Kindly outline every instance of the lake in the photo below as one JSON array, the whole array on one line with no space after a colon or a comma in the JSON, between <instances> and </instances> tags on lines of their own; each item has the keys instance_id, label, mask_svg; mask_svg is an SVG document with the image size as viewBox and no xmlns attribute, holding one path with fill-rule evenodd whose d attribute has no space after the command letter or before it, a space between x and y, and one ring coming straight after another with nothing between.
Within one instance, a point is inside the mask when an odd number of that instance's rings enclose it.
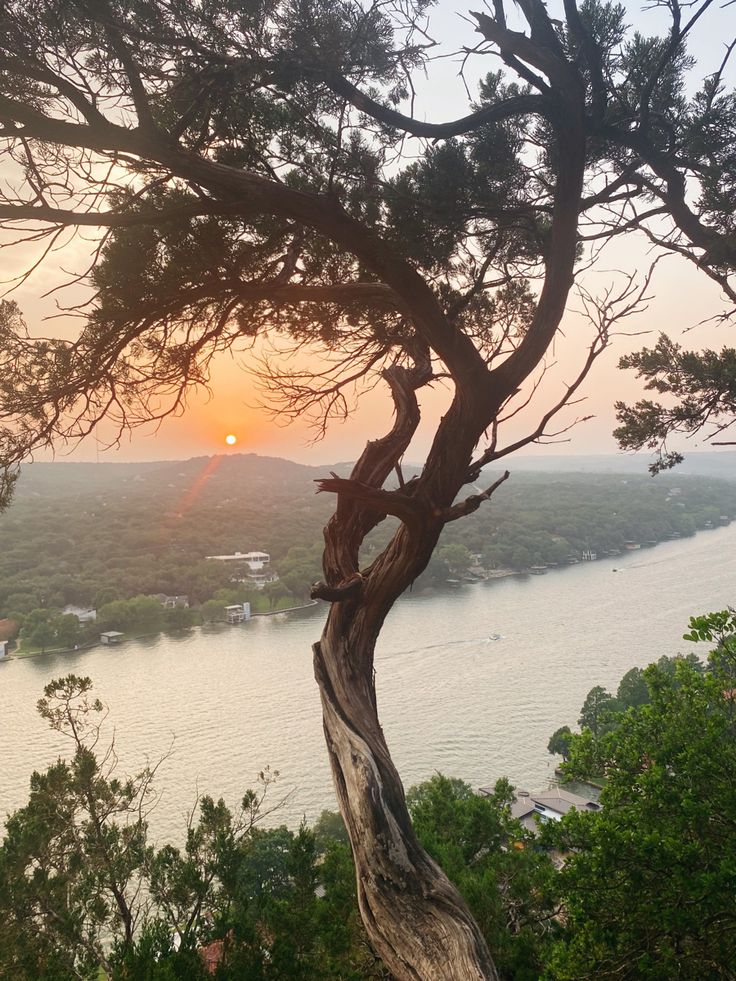
<instances>
[{"instance_id":1,"label":"lake","mask_svg":"<svg viewBox=\"0 0 736 981\"><path fill-rule=\"evenodd\" d=\"M730 526L617 557L569 567L545 575L502 579L402 599L392 612L380 640L376 662L379 708L389 746L407 787L439 770L479 787L505 775L518 787L540 789L553 777L554 761L545 751L550 734L563 723L574 725L587 690L599 683L613 690L627 669L695 647L681 639L690 615L736 604L736 522ZM34 708L48 680L70 672L92 676L98 694L108 705L122 774L169 753L156 778L161 798L150 820L156 838L181 838L185 816L199 793L208 792L235 804L265 765L280 771L276 794L292 793L273 821L294 824L335 805L322 734L319 698L312 675L310 644L319 636L325 608L255 619L240 626L203 628L181 635L126 642L122 647L12 660L0 665L2 700L2 745L0 749L0 815L25 803L31 770L44 768L69 747L63 737L48 731Z\"/></svg>"}]
</instances>

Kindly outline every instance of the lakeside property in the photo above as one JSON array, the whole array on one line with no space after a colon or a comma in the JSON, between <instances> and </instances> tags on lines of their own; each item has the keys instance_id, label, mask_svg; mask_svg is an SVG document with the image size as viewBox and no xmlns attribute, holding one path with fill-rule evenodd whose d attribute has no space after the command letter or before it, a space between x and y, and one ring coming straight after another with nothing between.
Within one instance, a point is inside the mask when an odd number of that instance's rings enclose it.
<instances>
[{"instance_id":1,"label":"lakeside property","mask_svg":"<svg viewBox=\"0 0 736 981\"><path fill-rule=\"evenodd\" d=\"M143 632L131 631L127 633L120 631L103 631L98 638L89 640L71 647L53 648L45 650L30 650L17 647L10 649L8 641L0 641L0 660L9 660L15 657L27 658L47 655L70 654L99 647L117 647L125 641L148 639L164 632L176 634L195 629L204 625L200 622L187 626ZM211 624L221 624L238 625L256 617L273 617L283 614L306 610L319 605L319 601L312 600L296 606L288 606L265 612L244 614L239 618L228 618L227 611L225 618L207 621ZM243 610L241 605L238 609Z\"/></svg>"},{"instance_id":2,"label":"lakeside property","mask_svg":"<svg viewBox=\"0 0 736 981\"><path fill-rule=\"evenodd\" d=\"M138 637L228 618L224 608L249 604L254 615L302 607L309 599L311 584L323 576L321 530L333 506L327 495L313 495L312 479L316 469L247 457L226 459L217 469L208 468L210 461L97 470L83 467L87 482L75 482L75 467L60 467L60 486L23 480L13 510L0 516L4 545L0 560L0 640L19 638L25 651L71 650L111 630ZM524 575L542 576L553 570L646 552L659 542L680 540L701 531L726 526L736 515L736 482L671 475L656 478L609 474L521 474L504 483L492 501L467 520L449 525L424 574L413 585L415 593L440 586ZM360 557L364 568L387 543L393 524L390 518L373 530Z\"/></svg>"},{"instance_id":3,"label":"lakeside property","mask_svg":"<svg viewBox=\"0 0 736 981\"><path fill-rule=\"evenodd\" d=\"M257 616L269 616L309 608L319 601L308 599L297 601L275 572L264 572L269 553L237 553L224 557L231 572L228 587L219 589L213 598L192 606L187 595L159 593L133 597L129 600L114 600L98 610L67 606L62 610L38 609L0 621L0 635L12 644L18 639L9 656L29 656L48 653L62 653L89 648L97 643L116 647L122 640L153 636L162 631L178 632L207 623L223 622L235 625ZM465 546L455 544L439 547L426 573L417 581L415 592L430 591L445 585L453 586L518 577L539 576L580 564L588 566L601 560L642 554L662 543L656 539L641 541L626 539L620 548L586 548L578 555L568 554L563 561L538 562L526 568L483 567L484 552L471 553ZM733 519L731 514L719 514L717 519L704 518L702 528L688 533L670 532L664 540L672 542L703 532L728 527ZM268 580L254 585L247 576L242 576L243 562L256 561L259 566L255 574Z\"/></svg>"}]
</instances>

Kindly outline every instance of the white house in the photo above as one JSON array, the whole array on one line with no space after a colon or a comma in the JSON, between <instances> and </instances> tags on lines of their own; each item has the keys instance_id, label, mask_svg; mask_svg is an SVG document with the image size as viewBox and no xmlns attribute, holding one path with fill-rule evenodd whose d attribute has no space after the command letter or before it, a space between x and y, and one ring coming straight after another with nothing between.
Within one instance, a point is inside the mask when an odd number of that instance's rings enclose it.
<instances>
[{"instance_id":1,"label":"white house","mask_svg":"<svg viewBox=\"0 0 736 981\"><path fill-rule=\"evenodd\" d=\"M269 582L277 580L278 576L270 567L270 554L259 551L241 552L237 551L233 554L205 556L209 560L217 561L234 565L245 573L243 577L236 577L238 581L250 583L258 588L262 588Z\"/></svg>"},{"instance_id":2,"label":"white house","mask_svg":"<svg viewBox=\"0 0 736 981\"><path fill-rule=\"evenodd\" d=\"M0 660L7 658L8 641L0 640Z\"/></svg>"},{"instance_id":3,"label":"white house","mask_svg":"<svg viewBox=\"0 0 736 981\"><path fill-rule=\"evenodd\" d=\"M162 593L152 594L166 609L185 608L189 608L189 601L187 595L181 595L169 596Z\"/></svg>"}]
</instances>

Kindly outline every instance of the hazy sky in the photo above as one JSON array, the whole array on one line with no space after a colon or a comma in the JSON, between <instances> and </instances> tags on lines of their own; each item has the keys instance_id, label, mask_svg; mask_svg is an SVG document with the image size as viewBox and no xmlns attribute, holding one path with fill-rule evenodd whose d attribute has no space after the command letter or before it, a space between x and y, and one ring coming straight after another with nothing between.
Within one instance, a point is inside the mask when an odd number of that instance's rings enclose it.
<instances>
[{"instance_id":1,"label":"hazy sky","mask_svg":"<svg viewBox=\"0 0 736 981\"><path fill-rule=\"evenodd\" d=\"M245 356L234 359L224 357L215 365L210 393L193 393L185 416L165 421L157 431L141 429L133 433L119 449L107 451L101 458L115 460L180 458L223 451L262 453L317 463L356 458L366 438L376 438L390 423L390 401L380 387L369 394L348 422L334 425L325 439L315 445L310 444L312 433L302 421L284 428L256 406L259 399ZM626 324L626 330L650 332L647 337L622 337L600 358L583 390L587 402L569 410L563 422L591 413L596 417L567 434L568 442L542 448L536 452L590 453L615 451L613 401L618 398L633 401L641 391L630 372L620 372L615 364L622 353L654 341L661 330L691 347L720 347L735 341L727 326L693 326L725 308L713 283L682 260L674 257L663 260L649 293L655 294L646 312ZM43 324L43 318L55 312L55 298L40 296L63 277L61 270L80 270L91 248L88 240L78 237L14 294L32 329L45 334L58 330L60 321ZM419 80L416 116L442 121L467 112L467 102L454 60L436 62L430 80ZM575 367L584 357L590 328L575 311L581 306L573 295L563 326L564 334L553 352L557 364L540 396L552 399L561 384L574 376ZM583 281L592 293L616 280L618 270L645 272L652 260L644 237L629 236L614 243L599 262L596 273ZM714 69L722 57L724 38L732 36L736 27L736 5L705 17L690 46L702 65L698 77ZM475 41L470 23L462 19L468 7L456 0L440 0L435 16L435 32L448 51ZM426 419L407 457L418 461L427 447L432 422L447 401L447 392L440 388L422 399ZM626 4L630 17L644 31L654 31L659 13L643 12L639 4ZM5 252L2 263L2 279L20 267L23 255ZM99 447L93 439L74 453L74 459L95 459ZM239 442L229 450L223 442L227 433L235 434ZM497 64L486 58L476 70L488 71ZM509 433L510 440L521 434L520 424ZM519 422L533 422L529 414Z\"/></svg>"}]
</instances>

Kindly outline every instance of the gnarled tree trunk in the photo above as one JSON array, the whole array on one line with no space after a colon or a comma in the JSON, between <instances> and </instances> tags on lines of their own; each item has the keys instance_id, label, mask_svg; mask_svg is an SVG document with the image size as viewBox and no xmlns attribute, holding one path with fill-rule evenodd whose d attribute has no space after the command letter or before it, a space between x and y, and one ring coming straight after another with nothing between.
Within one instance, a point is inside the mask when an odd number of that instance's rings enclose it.
<instances>
[{"instance_id":1,"label":"gnarled tree trunk","mask_svg":"<svg viewBox=\"0 0 736 981\"><path fill-rule=\"evenodd\" d=\"M360 604L348 611L342 608L350 602L333 606L320 642L314 645L314 664L322 701L324 729L337 796L352 844L356 864L358 897L363 921L376 952L396 977L413 981L470 981L498 978L484 938L458 891L417 841L411 823L400 778L391 759L378 718L373 673L373 638L363 639L361 625L372 620L374 611Z\"/></svg>"},{"instance_id":2,"label":"gnarled tree trunk","mask_svg":"<svg viewBox=\"0 0 736 981\"><path fill-rule=\"evenodd\" d=\"M360 911L372 945L399 981L493 981L499 977L483 936L458 891L419 844L412 827L401 782L393 764L378 719L374 675L374 648L382 625L393 604L425 568L445 524L476 510L500 482L456 504L456 494L479 478L483 465L505 454L492 446L474 460L472 456L483 433L496 419L499 409L541 360L562 318L574 268L577 219L585 157L579 101L571 96L569 118L558 127L565 134L553 222L546 261L546 277L532 326L512 356L493 372L468 349L467 338L459 332L446 354L454 366L455 396L439 424L421 476L404 484L399 465L421 418L415 392L432 379L429 344L418 340L411 354L413 368L395 365L383 374L392 391L396 414L393 429L384 437L368 444L348 479L333 476L319 482L320 489L337 493L337 508L325 531L324 584L317 584L312 594L333 602L321 640L314 648L315 673L322 699L324 728L338 801L349 834L355 860ZM402 522L388 546L367 569L360 570L359 550L367 534L390 513ZM383 485L394 468L399 476L399 488L387 491Z\"/></svg>"},{"instance_id":3,"label":"gnarled tree trunk","mask_svg":"<svg viewBox=\"0 0 736 981\"><path fill-rule=\"evenodd\" d=\"M348 480L334 477L320 482L320 489L338 493L336 512L326 528L324 564L327 584L317 584L312 594L333 601L320 642L314 645L314 668L321 695L324 729L338 801L354 853L360 909L371 944L399 981L494 981L498 976L484 938L460 894L418 842L407 809L403 786L390 756L378 717L374 669L374 649L381 627L394 602L426 566L449 515L454 497L464 482L480 422L459 398L445 417L443 436L436 444L436 476L428 496L420 491L420 481L411 481L390 492L381 487L405 450L420 420L415 390L425 384L431 370L425 351L417 353L413 369L396 366L384 373L393 395L397 419L386 437L369 443ZM359 571L358 551L366 535L389 512L402 520L389 545L367 570ZM434 471L429 460L424 476Z\"/></svg>"}]
</instances>

